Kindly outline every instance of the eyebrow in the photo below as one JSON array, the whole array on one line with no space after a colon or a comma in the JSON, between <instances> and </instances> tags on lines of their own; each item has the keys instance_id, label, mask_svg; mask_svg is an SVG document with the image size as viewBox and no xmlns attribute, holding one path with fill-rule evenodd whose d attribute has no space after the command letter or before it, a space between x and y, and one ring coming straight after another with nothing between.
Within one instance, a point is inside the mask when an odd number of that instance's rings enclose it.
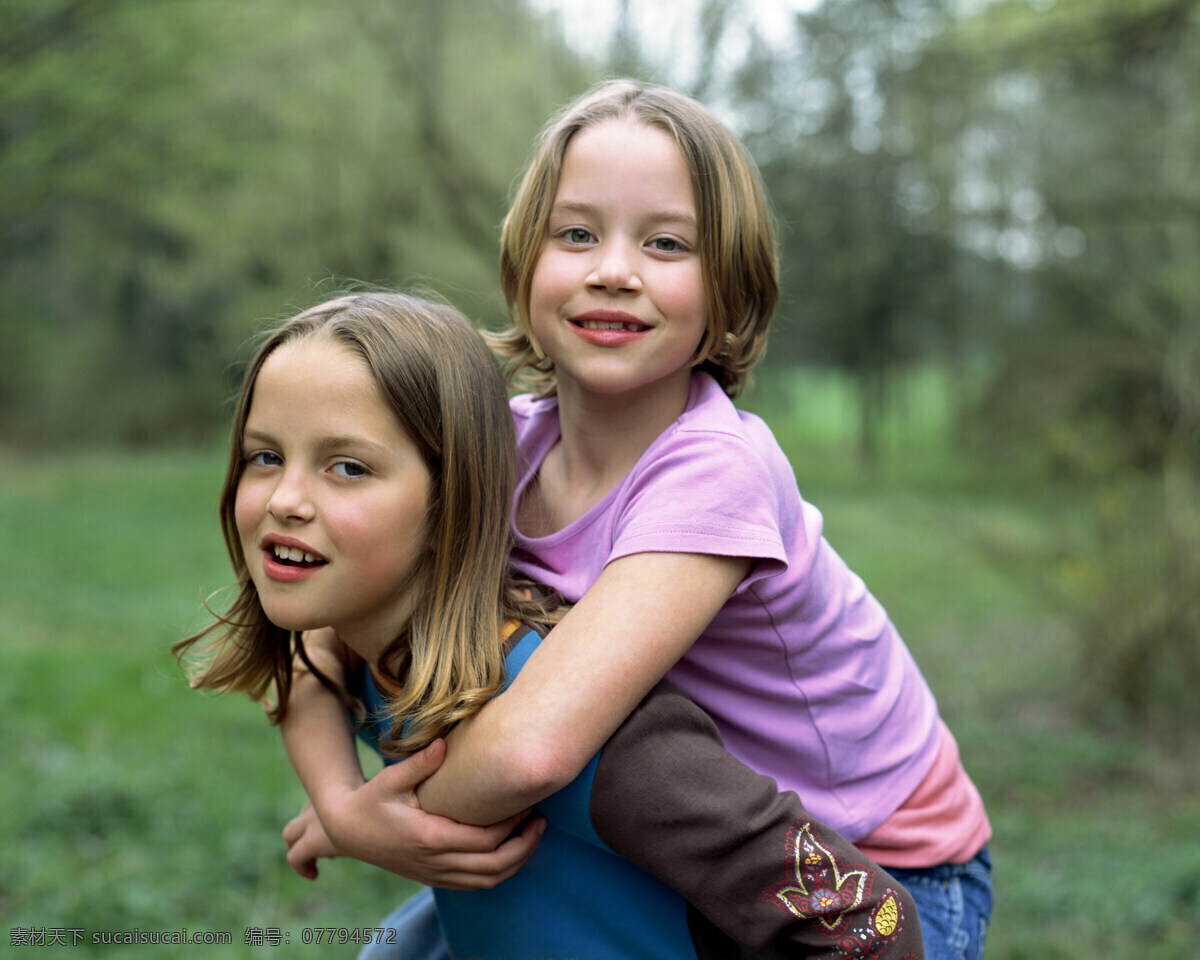
<instances>
[{"instance_id":1,"label":"eyebrow","mask_svg":"<svg viewBox=\"0 0 1200 960\"><path fill-rule=\"evenodd\" d=\"M690 213L680 210L664 209L651 214L646 219L655 223L676 224L698 230L697 218ZM550 212L550 217L568 215L594 216L598 215L598 209L595 205L580 201L564 200L553 203Z\"/></svg>"},{"instance_id":2,"label":"eyebrow","mask_svg":"<svg viewBox=\"0 0 1200 960\"><path fill-rule=\"evenodd\" d=\"M271 435L255 430L243 427L242 438L243 442L247 440L253 440L259 442L275 445L275 440Z\"/></svg>"},{"instance_id":3,"label":"eyebrow","mask_svg":"<svg viewBox=\"0 0 1200 960\"><path fill-rule=\"evenodd\" d=\"M364 436L347 434L319 438L316 445L319 453L329 453L356 447L364 447L383 452L389 452L390 448ZM270 434L257 430L246 428L243 432L243 443L247 440L278 446L278 441Z\"/></svg>"}]
</instances>

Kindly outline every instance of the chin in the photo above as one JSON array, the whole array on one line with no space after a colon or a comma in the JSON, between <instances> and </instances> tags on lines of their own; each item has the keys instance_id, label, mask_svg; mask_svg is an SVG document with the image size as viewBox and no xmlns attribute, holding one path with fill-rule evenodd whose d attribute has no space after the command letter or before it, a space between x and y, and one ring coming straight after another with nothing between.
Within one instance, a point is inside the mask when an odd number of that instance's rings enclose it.
<instances>
[{"instance_id":1,"label":"chin","mask_svg":"<svg viewBox=\"0 0 1200 960\"><path fill-rule=\"evenodd\" d=\"M269 620L277 627L284 630L299 632L307 630L316 629L326 624L292 611L274 609L263 603L263 610Z\"/></svg>"}]
</instances>

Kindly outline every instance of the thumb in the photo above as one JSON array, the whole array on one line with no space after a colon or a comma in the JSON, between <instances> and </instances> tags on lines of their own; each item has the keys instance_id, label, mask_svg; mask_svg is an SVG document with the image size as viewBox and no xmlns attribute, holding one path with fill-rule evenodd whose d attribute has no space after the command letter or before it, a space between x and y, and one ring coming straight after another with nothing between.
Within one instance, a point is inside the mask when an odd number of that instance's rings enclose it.
<instances>
[{"instance_id":1,"label":"thumb","mask_svg":"<svg viewBox=\"0 0 1200 960\"><path fill-rule=\"evenodd\" d=\"M376 775L376 779L381 781L380 785L386 787L395 792L408 792L414 790L440 767L446 755L446 745L444 740L440 738L433 741L424 748L401 762L388 765Z\"/></svg>"}]
</instances>

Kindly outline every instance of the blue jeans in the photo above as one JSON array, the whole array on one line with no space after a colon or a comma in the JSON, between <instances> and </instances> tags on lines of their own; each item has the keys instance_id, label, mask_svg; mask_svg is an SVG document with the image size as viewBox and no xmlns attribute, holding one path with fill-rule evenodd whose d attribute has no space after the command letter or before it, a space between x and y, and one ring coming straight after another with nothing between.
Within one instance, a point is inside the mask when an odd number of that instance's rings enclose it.
<instances>
[{"instance_id":1,"label":"blue jeans","mask_svg":"<svg viewBox=\"0 0 1200 960\"><path fill-rule=\"evenodd\" d=\"M981 960L993 904L990 854L986 847L966 864L946 864L923 869L886 868L911 894L916 903L926 949L926 960Z\"/></svg>"},{"instance_id":2,"label":"blue jeans","mask_svg":"<svg viewBox=\"0 0 1200 960\"><path fill-rule=\"evenodd\" d=\"M367 944L359 953L358 960L452 960L441 929L432 892L429 888L424 888L403 903L378 925L385 930L385 942Z\"/></svg>"}]
</instances>

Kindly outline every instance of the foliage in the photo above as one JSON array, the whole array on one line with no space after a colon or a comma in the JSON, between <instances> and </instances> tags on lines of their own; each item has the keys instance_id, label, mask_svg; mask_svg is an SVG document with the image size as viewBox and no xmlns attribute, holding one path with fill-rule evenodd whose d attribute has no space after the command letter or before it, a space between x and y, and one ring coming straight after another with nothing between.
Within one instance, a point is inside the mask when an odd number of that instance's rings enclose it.
<instances>
[{"instance_id":1,"label":"foliage","mask_svg":"<svg viewBox=\"0 0 1200 960\"><path fill-rule=\"evenodd\" d=\"M1042 14L1016 3L999 4L961 29L938 53L942 65L978 85L976 96L987 106L973 115L978 135L989 142L983 161L1002 185L995 208L976 210L973 236L1002 238L1024 275L1018 300L996 304L997 372L977 420L1008 440L1034 441L1055 471L1085 483L1090 531L1058 553L1055 582L1078 618L1086 705L1172 730L1200 718L1191 690L1200 680L1200 374L1200 277L1189 267L1200 255L1196 156L1200 119L1192 92L1200 81L1195 45L1200 38L1200 15L1194 4L1163 0L1111 4L1063 0ZM978 49L985 71L968 70L961 60Z\"/></svg>"},{"instance_id":2,"label":"foliage","mask_svg":"<svg viewBox=\"0 0 1200 960\"><path fill-rule=\"evenodd\" d=\"M772 359L824 365L851 373L858 384L862 454L868 462L878 459L887 409L897 403L901 373L915 365L944 361L953 370L965 359L961 289L977 258L955 243L936 177L952 154L928 75L919 69L925 49L944 25L945 15L936 4L864 0L824 4L796 18L795 41L785 48L759 44L760 56L747 58L732 79L730 95L744 120L746 141L758 158L782 228L782 262L785 296Z\"/></svg>"},{"instance_id":3,"label":"foliage","mask_svg":"<svg viewBox=\"0 0 1200 960\"><path fill-rule=\"evenodd\" d=\"M230 385L226 365L260 318L327 292L344 280L433 287L485 322L502 312L494 292L494 253L508 188L543 117L590 77L525 7L503 0L426 0L405 4L203 0L113 0L109 3L17 0L0 8L0 246L0 281L7 307L0 320L0 436L11 442L176 440L208 434Z\"/></svg>"}]
</instances>

